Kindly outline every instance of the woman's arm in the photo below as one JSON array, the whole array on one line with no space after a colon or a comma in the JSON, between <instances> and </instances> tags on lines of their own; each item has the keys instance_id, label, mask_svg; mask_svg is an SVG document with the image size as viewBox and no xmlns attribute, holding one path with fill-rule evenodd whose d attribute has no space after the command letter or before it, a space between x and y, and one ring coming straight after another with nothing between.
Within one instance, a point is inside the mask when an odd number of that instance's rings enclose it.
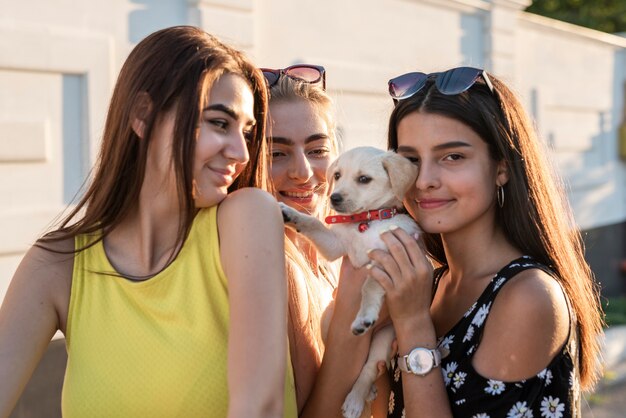
<instances>
[{"instance_id":1,"label":"woman's arm","mask_svg":"<svg viewBox=\"0 0 626 418\"><path fill-rule=\"evenodd\" d=\"M62 304L68 302L73 262L73 254L56 254L38 247L32 247L26 254L15 273L0 309L0 383L0 418L9 416L56 330L60 328ZM73 243L55 243L61 249L73 249Z\"/></svg>"},{"instance_id":2,"label":"woman's arm","mask_svg":"<svg viewBox=\"0 0 626 418\"><path fill-rule=\"evenodd\" d=\"M391 318L396 332L398 347L398 353L401 357L417 347L432 349L436 348L436 333L430 313L433 281L433 267L418 242L403 230L396 229L381 236L389 251L371 251L370 256L379 266L370 268L372 275L384 288ZM403 372L402 377L403 394L406 417L432 417L443 418L452 416L442 374L437 367L424 376L420 376Z\"/></svg>"},{"instance_id":3,"label":"woman's arm","mask_svg":"<svg viewBox=\"0 0 626 418\"><path fill-rule=\"evenodd\" d=\"M228 196L220 205L218 216L218 224L220 239L220 249L224 271L227 276L230 308L230 321L228 354L229 417L281 417L283 413L284 389L287 358L287 300L285 268L283 222L281 213L275 200L272 196L258 189L242 189Z\"/></svg>"},{"instance_id":4,"label":"woman's arm","mask_svg":"<svg viewBox=\"0 0 626 418\"><path fill-rule=\"evenodd\" d=\"M371 332L358 336L353 335L351 331L351 324L359 309L361 297L361 288L367 273L365 269L355 270L350 264L348 258L343 259L333 313L325 343L325 351L321 366L316 379L314 387L303 409L300 417L320 417L324 418L337 417L342 417L341 408L346 397L357 378L366 360L371 340Z\"/></svg>"}]
</instances>

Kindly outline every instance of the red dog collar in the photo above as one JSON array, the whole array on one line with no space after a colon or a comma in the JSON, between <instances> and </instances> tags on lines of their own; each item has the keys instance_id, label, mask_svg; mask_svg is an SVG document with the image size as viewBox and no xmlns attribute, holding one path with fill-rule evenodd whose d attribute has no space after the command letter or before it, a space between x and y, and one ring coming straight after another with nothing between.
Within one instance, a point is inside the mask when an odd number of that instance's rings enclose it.
<instances>
[{"instance_id":1,"label":"red dog collar","mask_svg":"<svg viewBox=\"0 0 626 418\"><path fill-rule=\"evenodd\" d=\"M397 208L387 208L385 209L372 210L351 215L334 215L326 217L324 221L328 224L347 223L354 223L359 222L358 228L361 233L368 229L370 221L374 220L387 219L393 218L398 212Z\"/></svg>"}]
</instances>

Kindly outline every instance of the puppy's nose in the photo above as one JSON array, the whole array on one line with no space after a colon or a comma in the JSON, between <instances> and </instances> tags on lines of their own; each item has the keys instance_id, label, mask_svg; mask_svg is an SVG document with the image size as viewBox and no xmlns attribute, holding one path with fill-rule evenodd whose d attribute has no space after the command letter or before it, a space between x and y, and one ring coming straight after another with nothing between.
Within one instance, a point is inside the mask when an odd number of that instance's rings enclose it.
<instances>
[{"instance_id":1,"label":"puppy's nose","mask_svg":"<svg viewBox=\"0 0 626 418\"><path fill-rule=\"evenodd\" d=\"M332 195L331 193L330 199L332 204L335 205L342 203L343 199L343 197L338 193L333 193Z\"/></svg>"}]
</instances>

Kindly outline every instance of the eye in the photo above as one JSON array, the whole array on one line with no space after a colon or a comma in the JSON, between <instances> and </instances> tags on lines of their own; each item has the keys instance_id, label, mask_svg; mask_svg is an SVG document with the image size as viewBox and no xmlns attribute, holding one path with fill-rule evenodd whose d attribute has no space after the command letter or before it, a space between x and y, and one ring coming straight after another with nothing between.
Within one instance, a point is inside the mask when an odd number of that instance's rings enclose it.
<instances>
[{"instance_id":1,"label":"eye","mask_svg":"<svg viewBox=\"0 0 626 418\"><path fill-rule=\"evenodd\" d=\"M453 161L458 161L463 159L464 157L463 155L454 153L455 154L449 154L444 157L444 160Z\"/></svg>"},{"instance_id":2,"label":"eye","mask_svg":"<svg viewBox=\"0 0 626 418\"><path fill-rule=\"evenodd\" d=\"M335 172L333 175L334 180L339 180L341 178L341 174L339 172Z\"/></svg>"},{"instance_id":3,"label":"eye","mask_svg":"<svg viewBox=\"0 0 626 418\"><path fill-rule=\"evenodd\" d=\"M245 140L248 145L252 145L251 144L253 141L255 133L254 129L248 129L243 131L243 135Z\"/></svg>"},{"instance_id":4,"label":"eye","mask_svg":"<svg viewBox=\"0 0 626 418\"><path fill-rule=\"evenodd\" d=\"M274 158L280 158L278 157L287 156L285 155L287 154L280 150L272 150L271 153L271 157Z\"/></svg>"},{"instance_id":5,"label":"eye","mask_svg":"<svg viewBox=\"0 0 626 418\"><path fill-rule=\"evenodd\" d=\"M207 122L212 125L222 130L226 130L228 126L228 122L226 120L222 119L209 119Z\"/></svg>"},{"instance_id":6,"label":"eye","mask_svg":"<svg viewBox=\"0 0 626 418\"><path fill-rule=\"evenodd\" d=\"M309 151L309 154L317 158L323 158L327 156L330 152L330 150L325 148L318 148L320 149L316 149Z\"/></svg>"},{"instance_id":7,"label":"eye","mask_svg":"<svg viewBox=\"0 0 626 418\"><path fill-rule=\"evenodd\" d=\"M404 157L412 163L416 165L419 165L419 158L414 156L406 155L401 155Z\"/></svg>"},{"instance_id":8,"label":"eye","mask_svg":"<svg viewBox=\"0 0 626 418\"><path fill-rule=\"evenodd\" d=\"M368 184L370 181L371 183L372 178L368 176L363 175L358 177L357 182L361 184Z\"/></svg>"}]
</instances>

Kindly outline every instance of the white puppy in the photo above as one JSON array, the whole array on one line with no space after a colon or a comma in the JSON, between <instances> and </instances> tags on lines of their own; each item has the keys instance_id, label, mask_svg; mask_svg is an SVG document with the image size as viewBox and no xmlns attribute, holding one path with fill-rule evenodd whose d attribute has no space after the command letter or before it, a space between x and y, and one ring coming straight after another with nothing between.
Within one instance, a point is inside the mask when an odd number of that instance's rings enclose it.
<instances>
[{"instance_id":1,"label":"white puppy","mask_svg":"<svg viewBox=\"0 0 626 418\"><path fill-rule=\"evenodd\" d=\"M329 228L318 219L281 204L284 219L287 225L307 237L315 246L324 258L332 261L347 254L354 267L362 267L370 261L366 253L372 249L387 249L379 235L393 226L400 227L413 236L420 230L412 218L402 212L402 199L417 177L417 167L405 158L393 152L388 152L372 147L358 147L341 154L330 166L327 174L332 190L330 201L333 209L339 214L325 218ZM342 411L346 418L355 418L360 416L366 401L371 401L376 395L374 381L377 375L377 363L383 360L388 364L391 354L391 345L394 335L392 327L386 327L374 335L367 362L343 405ZM362 289L362 299L358 314L352 325L352 332L357 335L366 332L378 318L380 309L384 299L384 290L373 277L367 277Z\"/></svg>"}]
</instances>

